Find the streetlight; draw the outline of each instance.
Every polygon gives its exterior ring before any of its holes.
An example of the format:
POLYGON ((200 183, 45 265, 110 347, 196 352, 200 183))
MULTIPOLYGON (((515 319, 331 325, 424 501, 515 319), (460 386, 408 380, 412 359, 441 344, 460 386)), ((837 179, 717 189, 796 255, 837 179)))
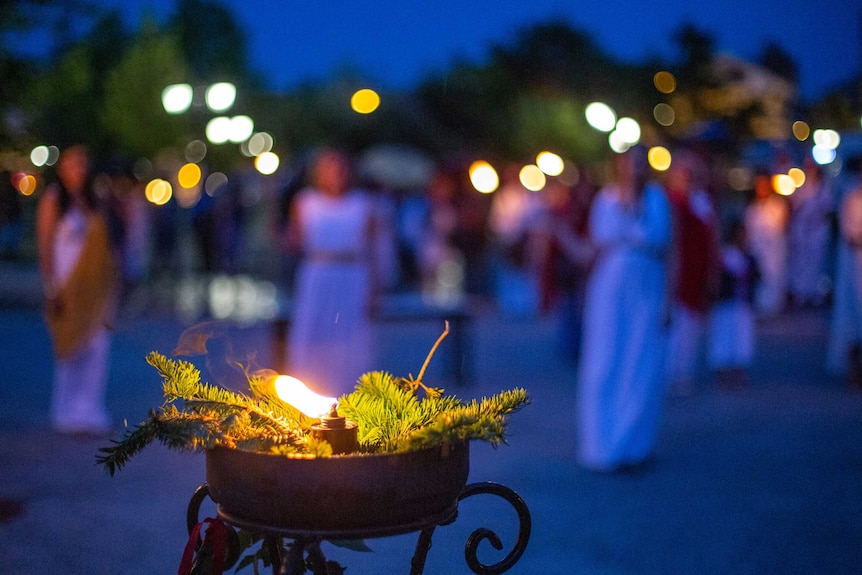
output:
POLYGON ((185 113, 191 107, 193 100, 193 89, 191 85, 183 83, 166 86, 162 92, 161 98, 163 107, 168 114, 175 115, 185 113))

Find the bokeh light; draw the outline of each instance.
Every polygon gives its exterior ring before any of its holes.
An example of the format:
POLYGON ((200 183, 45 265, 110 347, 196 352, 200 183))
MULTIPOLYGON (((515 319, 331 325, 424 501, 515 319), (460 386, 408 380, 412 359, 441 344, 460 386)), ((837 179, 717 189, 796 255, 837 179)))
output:
POLYGON ((49 145, 48 150, 49 154, 45 165, 52 166, 59 160, 60 152, 59 148, 53 145, 49 145))
POLYGON ((487 161, 479 160, 472 163, 468 171, 471 182, 474 188, 481 193, 492 193, 499 187, 499 177, 495 169, 487 161))
POLYGON ((543 151, 537 155, 536 164, 545 175, 552 176, 559 176, 563 171, 565 167, 564 162, 560 156, 550 151, 543 151))
POLYGON ((805 184, 806 178, 805 172, 799 168, 795 167, 788 170, 788 174, 793 181, 795 186, 798 188, 805 184))
POLYGON ((781 195, 786 196, 792 195, 796 190, 796 186, 792 178, 787 174, 777 174, 772 177, 771 181, 773 189, 775 192, 781 195))
POLYGON ((207 106, 212 112, 222 112, 227 110, 234 104, 236 96, 236 88, 232 83, 226 82, 221 82, 211 85, 206 89, 205 98, 207 106))
POLYGON ((356 112, 362 114, 369 114, 375 111, 380 106, 380 96, 374 90, 365 88, 357 91, 351 96, 351 108, 356 112))
POLYGON ((247 146, 249 153, 253 156, 258 156, 264 153, 271 151, 274 142, 272 136, 265 132, 259 132, 254 134, 249 138, 247 146))
POLYGON ((206 157, 207 149, 206 144, 200 140, 193 140, 186 145, 184 152, 186 161, 192 163, 197 163, 202 161, 206 157))
POLYGON ((631 145, 635 144, 640 140, 641 134, 641 128, 637 121, 632 118, 624 117, 617 120, 615 132, 619 132, 619 137, 625 142, 631 145))
POLYGON ((221 189, 224 186, 228 183, 228 178, 223 172, 212 172, 206 179, 204 183, 204 190, 210 197, 214 197, 221 189))
POLYGON ((616 124, 616 114, 610 106, 601 102, 591 102, 585 109, 585 116, 589 125, 595 129, 602 132, 611 132, 614 128, 616 124))
POLYGON ((208 121, 205 131, 208 142, 215 144, 221 144, 225 143, 230 139, 231 129, 231 119, 224 116, 218 116, 208 121))
POLYGON ((255 167, 261 174, 270 175, 274 173, 278 168, 280 161, 278 155, 272 152, 266 152, 256 156, 254 163, 255 167))
POLYGON ((653 110, 653 115, 657 123, 665 127, 670 126, 675 122, 675 111, 669 104, 663 103, 658 103, 653 110))
POLYGON ((829 164, 834 161, 837 155, 836 150, 831 148, 827 148, 819 145, 812 146, 811 154, 816 163, 823 165, 829 164))
POLYGON ((617 153, 623 153, 629 149, 631 145, 625 138, 621 132, 617 130, 615 130, 609 134, 608 141, 610 148, 617 153))
POLYGON ((43 145, 40 145, 33 148, 30 154, 30 159, 32 164, 37 167, 45 166, 49 158, 49 150, 47 146, 43 145))
POLYGON ((145 196, 148 201, 156 205, 164 205, 169 202, 173 194, 172 188, 169 182, 162 179, 157 178, 150 181, 145 188, 145 196))
POLYGON ((199 184, 202 176, 200 167, 194 163, 187 163, 180 168, 178 172, 178 183, 183 188, 193 188, 199 184))
POLYGON ((810 135, 811 131, 809 126, 806 122, 802 121, 795 121, 792 125, 792 131, 795 138, 800 141, 805 141, 810 135))
POLYGON ((16 188, 23 196, 30 196, 35 193, 37 185, 37 180, 34 175, 25 173, 18 173, 16 178, 13 179, 16 188))
POLYGON ((519 173, 519 180, 524 188, 530 191, 538 191, 544 188, 546 184, 546 179, 545 174, 538 166, 531 164, 522 167, 519 173))
POLYGON ((835 130, 829 129, 819 129, 814 131, 813 136, 813 140, 816 146, 819 146, 823 148, 834 150, 840 145, 840 135, 835 130))
POLYGON ((249 116, 243 115, 233 116, 230 120, 229 140, 234 143, 240 143, 250 138, 254 131, 254 122, 249 116))
POLYGON ((654 146, 648 150, 648 162, 653 169, 657 171, 666 171, 671 166, 672 160, 672 156, 669 150, 662 146, 654 146))
POLYGON ((676 88, 676 79, 674 75, 667 71, 660 71, 655 74, 653 79, 654 85, 659 92, 666 94, 670 94, 674 92, 676 88))
POLYGON ((162 92, 161 98, 164 110, 169 114, 181 114, 187 111, 191 106, 193 99, 193 88, 188 84, 183 83, 181 84, 175 84, 167 86, 162 92))

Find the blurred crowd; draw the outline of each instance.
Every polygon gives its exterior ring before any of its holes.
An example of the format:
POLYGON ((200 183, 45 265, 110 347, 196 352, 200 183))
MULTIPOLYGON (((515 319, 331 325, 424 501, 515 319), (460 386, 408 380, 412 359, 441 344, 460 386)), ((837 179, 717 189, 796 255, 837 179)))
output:
MULTIPOLYGON (((538 191, 529 191, 519 178, 520 164, 501 169, 499 186, 493 193, 477 193, 463 162, 440 163, 410 184, 393 184, 369 172, 348 153, 326 149, 297 161, 280 181, 235 173, 185 207, 173 201, 159 207, 147 201, 131 167, 119 162, 95 163, 80 188, 88 190, 82 211, 103 214, 119 274, 115 292, 121 305, 135 290, 152 282, 185 278, 247 275, 268 280, 291 299, 290 364, 309 379, 327 380, 315 371, 324 355, 328 372, 341 367, 345 374, 329 381, 352 382, 351 375, 368 369, 368 326, 384 293, 419 292, 427 306, 462 309, 478 298, 493 303, 500 314, 514 318, 555 317, 559 324, 558 353, 578 364, 581 404, 608 401, 599 380, 656 377, 653 395, 692 393, 707 366, 719 386, 742 387, 756 348, 756 324, 794 308, 834 306, 828 365, 858 385, 862 375, 862 194, 859 158, 848 158, 839 177, 827 176, 813 160, 802 161, 803 179, 789 196, 779 193, 774 174, 786 173, 792 163, 780 154, 773 165, 753 166, 748 191, 732 191, 714 158, 696 149, 676 149, 668 171, 651 170, 643 147, 636 146, 624 154, 613 154, 604 166, 570 166, 538 191)), ((20 254, 22 211, 13 188, 3 189, 0 237, 4 260, 20 254)), ((47 292, 55 296, 60 286, 40 245, 41 264, 47 292)), ((334 396, 346 390, 336 385, 330 391, 334 396)), ((64 189, 59 178, 51 190, 64 189)))

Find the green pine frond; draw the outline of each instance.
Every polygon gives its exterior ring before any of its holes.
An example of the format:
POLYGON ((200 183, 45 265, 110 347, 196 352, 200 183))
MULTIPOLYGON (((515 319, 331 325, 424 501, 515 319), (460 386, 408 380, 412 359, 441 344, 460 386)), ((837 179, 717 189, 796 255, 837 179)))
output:
MULTIPOLYGON (((110 446, 99 450, 96 461, 112 475, 149 444, 157 441, 173 449, 186 450, 206 449, 219 446, 253 451, 312 457, 330 457, 332 453, 330 444, 310 437, 310 426, 317 420, 309 418, 277 397, 271 381, 259 375, 248 376, 254 398, 201 382, 199 371, 190 362, 170 359, 153 351, 146 359, 161 375, 165 402, 159 410, 151 411, 146 419, 110 446)), ((484 440, 495 446, 505 441, 506 417, 530 402, 525 389, 519 388, 466 403, 453 396, 445 396, 440 389, 427 387, 417 378, 397 378, 386 372, 378 371, 365 374, 360 378, 354 391, 340 398, 338 409, 340 415, 357 424, 360 449, 368 453, 389 453, 415 450, 458 440, 484 440), (425 392, 425 398, 416 397, 420 386, 425 392)))
POLYGON ((414 431, 406 437, 400 439, 394 450, 399 452, 410 451, 432 446, 455 440, 482 440, 497 446, 505 440, 505 425, 506 417, 529 403, 529 396, 523 388, 516 388, 488 398, 440 411, 432 422, 414 431))

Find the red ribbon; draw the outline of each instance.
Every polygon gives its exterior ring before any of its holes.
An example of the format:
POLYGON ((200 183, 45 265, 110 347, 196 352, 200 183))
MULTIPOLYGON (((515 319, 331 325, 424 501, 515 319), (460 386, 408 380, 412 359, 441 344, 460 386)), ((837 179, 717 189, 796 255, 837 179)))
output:
POLYGON ((206 518, 195 526, 191 533, 183 554, 177 575, 190 575, 192 570, 195 551, 200 537, 200 533, 204 524, 209 523, 203 542, 203 546, 210 546, 213 556, 212 575, 222 575, 226 551, 227 527, 219 518, 206 518))

